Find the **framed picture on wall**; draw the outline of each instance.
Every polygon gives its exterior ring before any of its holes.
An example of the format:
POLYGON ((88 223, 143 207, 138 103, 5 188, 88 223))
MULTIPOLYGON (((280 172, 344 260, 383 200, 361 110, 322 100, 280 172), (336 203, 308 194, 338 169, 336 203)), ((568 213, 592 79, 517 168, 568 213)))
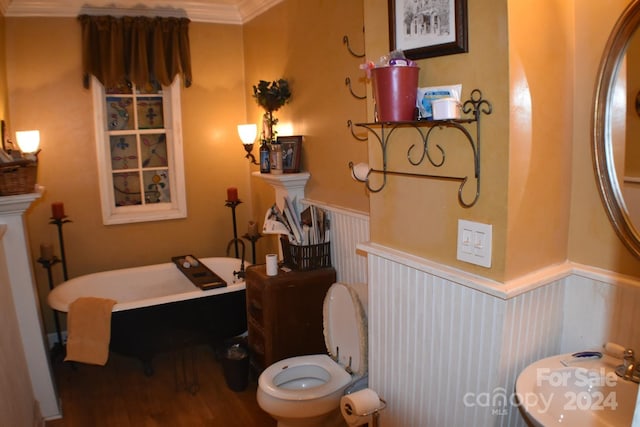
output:
POLYGON ((467 0, 425 0, 421 1, 407 0, 388 0, 389 16, 390 50, 402 50, 407 58, 416 60, 426 58, 468 52, 467 19, 467 0))
POLYGON ((281 144, 283 159, 283 173, 296 173, 300 172, 301 154, 301 147, 303 136, 278 136, 277 141, 281 144))

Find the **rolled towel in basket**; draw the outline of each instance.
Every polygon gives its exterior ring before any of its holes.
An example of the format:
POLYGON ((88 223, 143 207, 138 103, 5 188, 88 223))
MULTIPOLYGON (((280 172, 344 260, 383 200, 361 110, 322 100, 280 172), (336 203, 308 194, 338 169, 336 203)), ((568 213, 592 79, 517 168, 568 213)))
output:
POLYGON ((98 365, 105 365, 108 359, 110 338, 111 318, 112 309, 117 301, 109 299, 92 297, 81 297, 72 302, 69 307, 67 322, 68 335, 65 361, 74 361, 98 365))

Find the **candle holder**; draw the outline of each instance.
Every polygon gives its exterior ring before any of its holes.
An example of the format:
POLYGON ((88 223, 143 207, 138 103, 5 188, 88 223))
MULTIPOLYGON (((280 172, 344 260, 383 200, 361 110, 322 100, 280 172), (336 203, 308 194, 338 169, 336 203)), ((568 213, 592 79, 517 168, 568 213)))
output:
POLYGON ((60 262, 62 263, 63 271, 63 277, 66 282, 68 279, 68 275, 66 262, 66 258, 64 246, 64 241, 63 237, 62 226, 66 223, 72 222, 68 220, 66 215, 62 215, 64 216, 58 218, 56 217, 51 217, 49 224, 55 224, 58 229, 58 235, 61 255, 60 258, 60 262))
POLYGON ((232 212, 233 233, 234 239, 229 243, 233 242, 235 250, 235 258, 239 258, 238 238, 237 234, 236 211, 235 213, 236 207, 242 202, 238 199, 236 200, 226 200, 225 206, 230 207, 232 212))
POLYGON ((251 241, 252 255, 252 264, 256 264, 256 243, 259 239, 263 237, 262 234, 258 233, 256 234, 250 235, 247 233, 242 236, 242 237, 247 240, 251 241))
MULTIPOLYGON (((55 325, 57 342, 54 345, 51 350, 51 357, 54 359, 64 354, 64 347, 61 332, 60 323, 57 310, 53 309, 54 321, 55 325)), ((37 261, 39 263, 47 270, 47 274, 49 289, 52 290, 54 289, 53 279, 51 270, 53 266, 62 261, 55 255, 48 259, 40 257, 37 261)))

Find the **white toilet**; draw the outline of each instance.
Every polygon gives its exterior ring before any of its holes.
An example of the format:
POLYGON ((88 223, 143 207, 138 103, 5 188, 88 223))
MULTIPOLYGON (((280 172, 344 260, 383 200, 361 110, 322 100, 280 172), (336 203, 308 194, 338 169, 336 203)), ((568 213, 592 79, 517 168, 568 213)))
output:
POLYGON ((325 342, 330 356, 322 354, 292 357, 275 363, 263 371, 258 380, 257 400, 260 407, 278 421, 278 427, 308 427, 338 425, 345 425, 339 410, 340 399, 346 387, 366 373, 367 367, 367 332, 366 317, 356 292, 347 284, 335 283, 329 289, 324 299, 323 314, 325 342))

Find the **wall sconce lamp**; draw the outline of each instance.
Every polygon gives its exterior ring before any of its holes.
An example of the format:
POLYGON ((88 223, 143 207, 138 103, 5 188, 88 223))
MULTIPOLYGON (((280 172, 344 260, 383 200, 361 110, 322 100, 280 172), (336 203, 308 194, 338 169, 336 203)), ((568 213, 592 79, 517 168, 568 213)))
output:
POLYGON ((242 124, 237 126, 239 136, 247 153, 244 158, 250 159, 251 163, 258 165, 252 152, 253 146, 257 136, 257 124, 242 124))
POLYGON ((30 160, 37 161, 37 155, 39 152, 40 135, 38 130, 31 130, 27 131, 16 131, 16 140, 21 152, 22 152, 24 157, 30 160))

